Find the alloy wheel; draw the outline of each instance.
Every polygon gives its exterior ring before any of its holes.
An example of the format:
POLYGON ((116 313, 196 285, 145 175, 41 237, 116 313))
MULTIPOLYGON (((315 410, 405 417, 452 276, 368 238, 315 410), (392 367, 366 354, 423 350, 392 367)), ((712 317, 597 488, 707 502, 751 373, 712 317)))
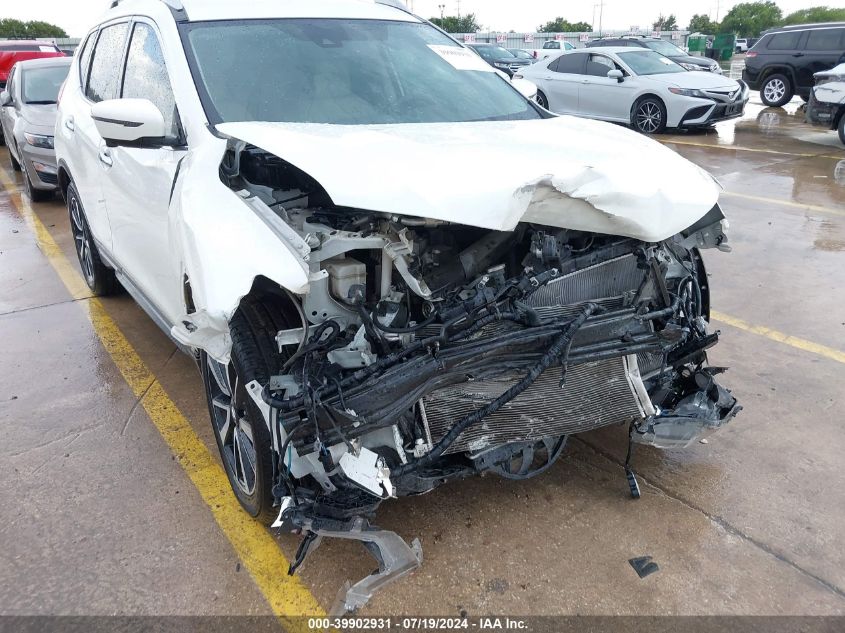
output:
POLYGON ((659 106, 652 101, 646 101, 638 106, 636 114, 636 123, 639 130, 646 133, 654 133, 660 128, 662 121, 662 113, 659 106))
POLYGON ((72 197, 69 204, 70 208, 71 226, 75 247, 81 267, 87 283, 91 286, 94 282, 94 265, 93 254, 90 235, 83 217, 79 202, 76 197, 72 197))
POLYGON ((547 110, 549 109, 547 100, 544 94, 540 92, 538 92, 536 98, 536 100, 539 106, 547 110))
POLYGON ((776 78, 769 81, 764 88, 764 95, 769 102, 775 103, 781 100, 786 93, 786 86, 782 80, 778 78, 776 78))
POLYGON ((256 466, 257 456, 252 425, 238 399, 245 397, 245 390, 239 386, 239 381, 231 363, 224 365, 207 356, 208 372, 210 379, 209 384, 212 406, 212 417, 213 427, 222 448, 221 454, 227 470, 240 490, 247 495, 252 495, 255 490, 256 480, 256 466))

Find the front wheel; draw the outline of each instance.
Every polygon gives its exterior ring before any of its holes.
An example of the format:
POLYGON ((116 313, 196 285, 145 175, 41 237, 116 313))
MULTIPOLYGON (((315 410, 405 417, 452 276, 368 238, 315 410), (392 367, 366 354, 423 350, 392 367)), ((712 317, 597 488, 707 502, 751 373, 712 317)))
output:
POLYGON ((542 91, 538 90, 536 98, 537 103, 544 109, 549 110, 549 105, 548 100, 546 96, 542 91))
POLYGON ((39 190, 34 187, 27 170, 23 170, 24 187, 27 195, 32 202, 45 202, 53 199, 55 191, 51 190, 39 190))
POLYGON ((781 106, 789 102, 793 95, 793 90, 790 81, 785 75, 779 74, 774 74, 766 79, 760 91, 760 96, 763 103, 768 106, 777 107, 781 106))
POLYGON ((665 107, 661 100, 655 97, 646 97, 637 102, 633 108, 632 117, 632 124, 639 132, 647 134, 656 134, 661 133, 665 130, 667 116, 665 107))
POLYGON ((267 525, 275 519, 273 490, 274 477, 272 437, 261 411, 246 390, 246 385, 255 380, 265 386, 271 375, 280 369, 284 359, 279 353, 275 337, 278 331, 286 328, 285 307, 279 297, 268 297, 261 299, 246 299, 230 321, 231 346, 230 362, 223 364, 201 352, 201 368, 213 430, 223 465, 233 491, 239 503, 251 515, 267 525))
POLYGON ((841 142, 845 145, 845 113, 840 115, 838 127, 838 135, 841 142))
POLYGON ((68 186, 66 197, 71 229, 74 240, 74 245, 83 274, 86 283, 95 296, 101 296, 113 293, 118 285, 114 271, 106 266, 102 261, 90 230, 81 200, 74 184, 72 183, 68 186))

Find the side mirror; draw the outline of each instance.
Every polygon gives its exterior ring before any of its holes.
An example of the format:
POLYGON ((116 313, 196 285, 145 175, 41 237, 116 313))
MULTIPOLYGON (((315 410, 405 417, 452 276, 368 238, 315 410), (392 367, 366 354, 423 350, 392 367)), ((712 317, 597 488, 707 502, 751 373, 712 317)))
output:
POLYGON ((533 100, 536 98, 538 90, 537 86, 532 82, 525 79, 515 78, 511 80, 512 85, 528 100, 533 100))
POLYGON ((620 83, 624 81, 624 76, 621 70, 616 69, 612 69, 607 72, 607 77, 616 79, 620 83))
POLYGON ((98 132, 106 141, 118 144, 139 142, 145 139, 162 139, 166 134, 163 114, 152 102, 146 99, 137 99, 125 98, 102 101, 93 105, 91 109, 91 114, 98 132))
POLYGON ((12 101, 10 93, 6 90, 3 90, 0 94, 0 107, 12 106, 12 101))

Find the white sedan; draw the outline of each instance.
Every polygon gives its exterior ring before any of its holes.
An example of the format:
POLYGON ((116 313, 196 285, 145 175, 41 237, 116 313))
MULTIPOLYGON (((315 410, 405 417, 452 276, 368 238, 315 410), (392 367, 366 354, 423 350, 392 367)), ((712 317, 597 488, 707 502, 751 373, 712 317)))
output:
POLYGON ((591 49, 565 52, 550 59, 542 60, 520 71, 514 77, 527 79, 538 86, 537 100, 543 107, 554 112, 629 124, 643 133, 659 133, 668 128, 706 127, 722 120, 740 117, 748 100, 748 87, 742 82, 713 73, 689 72, 673 61, 651 50, 626 47, 607 47, 599 51, 591 49))

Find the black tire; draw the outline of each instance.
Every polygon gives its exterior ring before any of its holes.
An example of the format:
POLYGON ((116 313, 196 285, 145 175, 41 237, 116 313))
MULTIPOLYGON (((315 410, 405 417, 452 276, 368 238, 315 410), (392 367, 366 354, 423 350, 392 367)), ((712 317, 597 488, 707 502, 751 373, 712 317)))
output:
POLYGON ((782 74, 773 74, 766 78, 760 90, 760 98, 765 105, 773 107, 779 107, 787 103, 792 99, 794 92, 791 82, 788 77, 782 74))
POLYGON ((667 112, 665 106, 661 100, 654 96, 645 96, 637 101, 632 108, 631 117, 631 125, 638 131, 645 134, 659 134, 665 131, 666 127, 667 112))
POLYGON ((80 196, 73 183, 70 183, 66 193, 67 206, 70 219, 71 230, 74 240, 74 244, 82 272, 87 285, 95 296, 105 296, 113 293, 118 286, 114 271, 106 266, 102 261, 89 228, 80 196))
POLYGON ((838 135, 841 142, 845 145, 845 111, 840 116, 838 127, 838 135))
POLYGON ((13 155, 10 145, 7 149, 12 167, 14 171, 21 172, 21 165, 13 155))
POLYGON ((246 512, 263 523, 270 524, 275 518, 273 491, 274 479, 272 439, 261 412, 246 390, 246 385, 255 379, 263 386, 274 372, 279 371, 285 358, 279 353, 275 337, 279 330, 288 328, 287 305, 283 299, 272 295, 256 299, 245 299, 229 323, 232 342, 231 362, 224 366, 202 352, 200 360, 212 426, 225 471, 235 496, 246 512), (249 471, 249 449, 254 459, 251 478, 249 471), (233 399, 230 393, 235 384, 233 399), (232 415, 237 422, 232 425, 232 415))
POLYGON ((549 105, 548 100, 546 96, 542 91, 538 90, 536 98, 538 105, 547 110, 549 110, 549 105))

